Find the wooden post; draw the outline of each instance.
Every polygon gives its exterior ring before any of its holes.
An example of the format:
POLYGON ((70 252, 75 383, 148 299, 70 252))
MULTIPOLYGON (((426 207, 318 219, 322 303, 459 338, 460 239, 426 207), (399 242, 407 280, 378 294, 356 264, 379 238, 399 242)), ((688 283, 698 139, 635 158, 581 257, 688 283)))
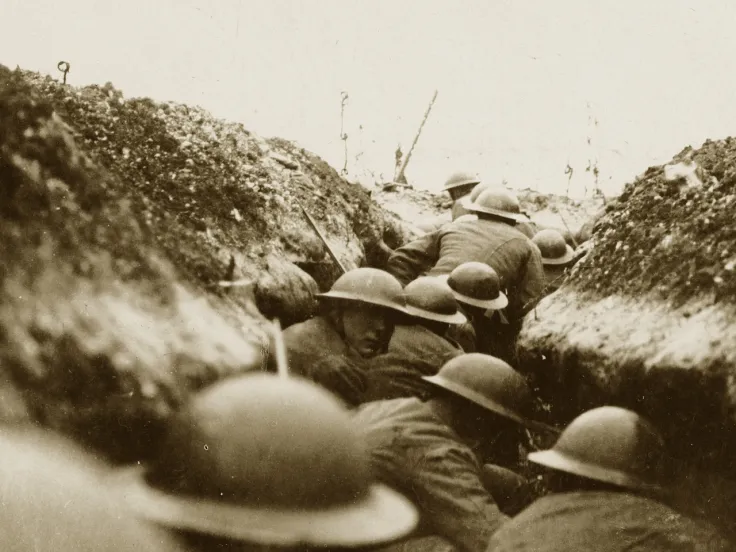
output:
POLYGON ((273 342, 275 349, 275 355, 277 366, 277 373, 280 378, 287 379, 289 378, 289 374, 287 356, 280 323, 278 319, 277 319, 272 322, 272 332, 273 342))
POLYGON ((410 148, 393 180, 396 182, 400 182, 405 181, 404 173, 423 128, 428 118, 430 112, 437 97, 438 91, 435 91, 431 101, 425 113, 417 133, 410 148))

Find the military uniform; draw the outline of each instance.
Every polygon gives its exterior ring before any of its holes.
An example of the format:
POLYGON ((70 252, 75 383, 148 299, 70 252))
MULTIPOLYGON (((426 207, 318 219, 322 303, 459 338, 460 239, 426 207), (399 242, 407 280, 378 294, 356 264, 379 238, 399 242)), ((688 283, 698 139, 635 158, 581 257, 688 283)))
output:
POLYGON ((490 537, 508 518, 500 510, 494 499, 483 483, 482 468, 474 454, 460 439, 454 431, 440 420, 426 403, 414 398, 367 403, 356 411, 355 420, 370 452, 372 466, 380 480, 404 493, 420 510, 420 525, 422 533, 441 536, 461 551, 470 552, 485 551, 490 537))
POLYGON ((421 377, 434 375, 449 360, 464 353, 457 344, 436 334, 422 325, 397 325, 388 348, 388 353, 374 358, 369 363, 366 372, 367 390, 363 397, 364 402, 405 397, 422 397, 426 394, 430 384, 423 381, 421 377))
POLYGON ((326 317, 318 316, 285 329, 283 335, 288 355, 288 361, 290 373, 310 379, 337 395, 350 405, 360 404, 366 388, 366 379, 362 357, 345 342, 331 322, 326 317))
POLYGON ((424 273, 431 275, 448 274, 463 263, 472 261, 483 262, 494 268, 500 279, 502 288, 508 291, 510 316, 519 317, 532 308, 534 300, 543 292, 545 281, 540 252, 526 236, 509 224, 491 219, 451 223, 439 230, 424 236, 396 250, 389 260, 386 270, 405 285, 424 273))
POLYGON ((662 504, 649 499, 622 492, 572 492, 542 497, 499 530, 492 538, 487 550, 491 552, 673 552, 719 552, 733 549, 711 528, 684 517, 662 504))

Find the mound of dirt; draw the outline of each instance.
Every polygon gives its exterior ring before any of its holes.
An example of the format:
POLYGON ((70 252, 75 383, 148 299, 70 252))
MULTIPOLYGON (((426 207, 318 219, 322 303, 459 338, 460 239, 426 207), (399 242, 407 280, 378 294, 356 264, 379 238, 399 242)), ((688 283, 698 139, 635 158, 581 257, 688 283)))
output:
MULTIPOLYGON (((672 454, 687 465, 736 481, 736 419, 733 412, 736 403, 736 226, 733 215, 736 204, 736 140, 708 141, 697 152, 689 148, 676 155, 669 166, 652 167, 630 185, 595 225, 592 250, 576 267, 559 291, 544 299, 526 319, 519 343, 522 368, 535 376, 541 388, 553 400, 556 419, 565 421, 587 408, 604 404, 618 404, 637 410, 651 419, 665 432, 672 454), (693 174, 696 178, 671 177, 677 171, 693 174)), ((734 484, 725 482, 715 484, 711 502, 733 513, 734 484)), ((702 479, 694 478, 694 485, 703 487, 702 479)))
MULTIPOLYGON (((532 221, 543 227, 557 228, 562 231, 568 229, 574 235, 579 234, 584 225, 596 217, 605 206, 603 199, 593 198, 578 200, 552 194, 542 194, 529 189, 515 190, 523 209, 529 214, 532 221)), ((418 234, 423 226, 431 227, 443 222, 449 222, 451 218, 450 210, 452 202, 446 194, 439 195, 401 185, 393 185, 385 189, 381 186, 372 195, 379 205, 411 224, 414 232, 418 234)))
POLYGON ((162 424, 188 393, 228 374, 263 368, 266 359, 265 317, 280 317, 283 326, 307 318, 314 308, 313 291, 329 286, 339 273, 299 207, 304 207, 313 216, 344 265, 350 268, 364 262, 381 238, 402 241, 405 230, 395 218, 374 205, 367 190, 344 181, 324 161, 284 140, 263 140, 238 125, 217 120, 201 109, 140 99, 127 100, 110 85, 72 88, 36 74, 0 67, 0 374, 0 420, 40 422, 76 436, 120 461, 140 460, 152 453, 162 424), (253 282, 240 287, 222 286, 234 280, 253 282))

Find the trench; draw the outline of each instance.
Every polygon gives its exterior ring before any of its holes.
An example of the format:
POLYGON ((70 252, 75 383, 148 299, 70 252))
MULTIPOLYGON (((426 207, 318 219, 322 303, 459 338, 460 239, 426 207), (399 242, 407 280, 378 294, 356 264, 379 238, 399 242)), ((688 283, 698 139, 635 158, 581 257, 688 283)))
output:
POLYGON ((668 501, 679 510, 714 524, 729 538, 736 542, 736 530, 732 524, 736 511, 736 427, 729 402, 727 366, 713 366, 706 373, 674 366, 647 369, 642 362, 633 361, 617 365, 614 378, 602 384, 591 376, 596 370, 611 363, 611 359, 574 349, 564 350, 550 346, 517 348, 518 366, 528 379, 538 396, 548 407, 539 413, 546 422, 561 428, 587 410, 604 405, 618 406, 632 410, 649 419, 661 432, 665 440, 668 457, 663 467, 663 476, 672 482, 673 491, 668 501))

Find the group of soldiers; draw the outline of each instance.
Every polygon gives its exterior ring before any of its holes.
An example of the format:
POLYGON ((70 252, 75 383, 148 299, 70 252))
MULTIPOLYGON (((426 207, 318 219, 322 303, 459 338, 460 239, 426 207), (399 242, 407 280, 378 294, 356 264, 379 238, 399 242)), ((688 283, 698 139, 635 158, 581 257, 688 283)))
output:
POLYGON ((470 175, 454 175, 447 184, 454 201, 452 221, 395 250, 383 270, 367 266, 346 272, 320 297, 320 314, 284 329, 289 373, 256 372, 226 379, 199 392, 173 419, 157 456, 148 463, 97 475, 83 456, 6 433, 1 437, 0 492, 6 528, 0 535, 6 550, 190 550, 363 550, 451 552, 676 551, 719 551, 732 549, 711 525, 678 512, 668 501, 666 445, 655 427, 632 411, 608 405, 585 412, 560 431, 535 419, 532 390, 516 365, 514 342, 524 316, 577 258, 561 233, 547 229, 535 233, 514 195, 504 188, 484 185, 470 175), (535 485, 515 469, 524 460, 543 468, 545 494, 539 498, 535 485), (527 452, 535 434, 553 438, 546 449, 527 452))

